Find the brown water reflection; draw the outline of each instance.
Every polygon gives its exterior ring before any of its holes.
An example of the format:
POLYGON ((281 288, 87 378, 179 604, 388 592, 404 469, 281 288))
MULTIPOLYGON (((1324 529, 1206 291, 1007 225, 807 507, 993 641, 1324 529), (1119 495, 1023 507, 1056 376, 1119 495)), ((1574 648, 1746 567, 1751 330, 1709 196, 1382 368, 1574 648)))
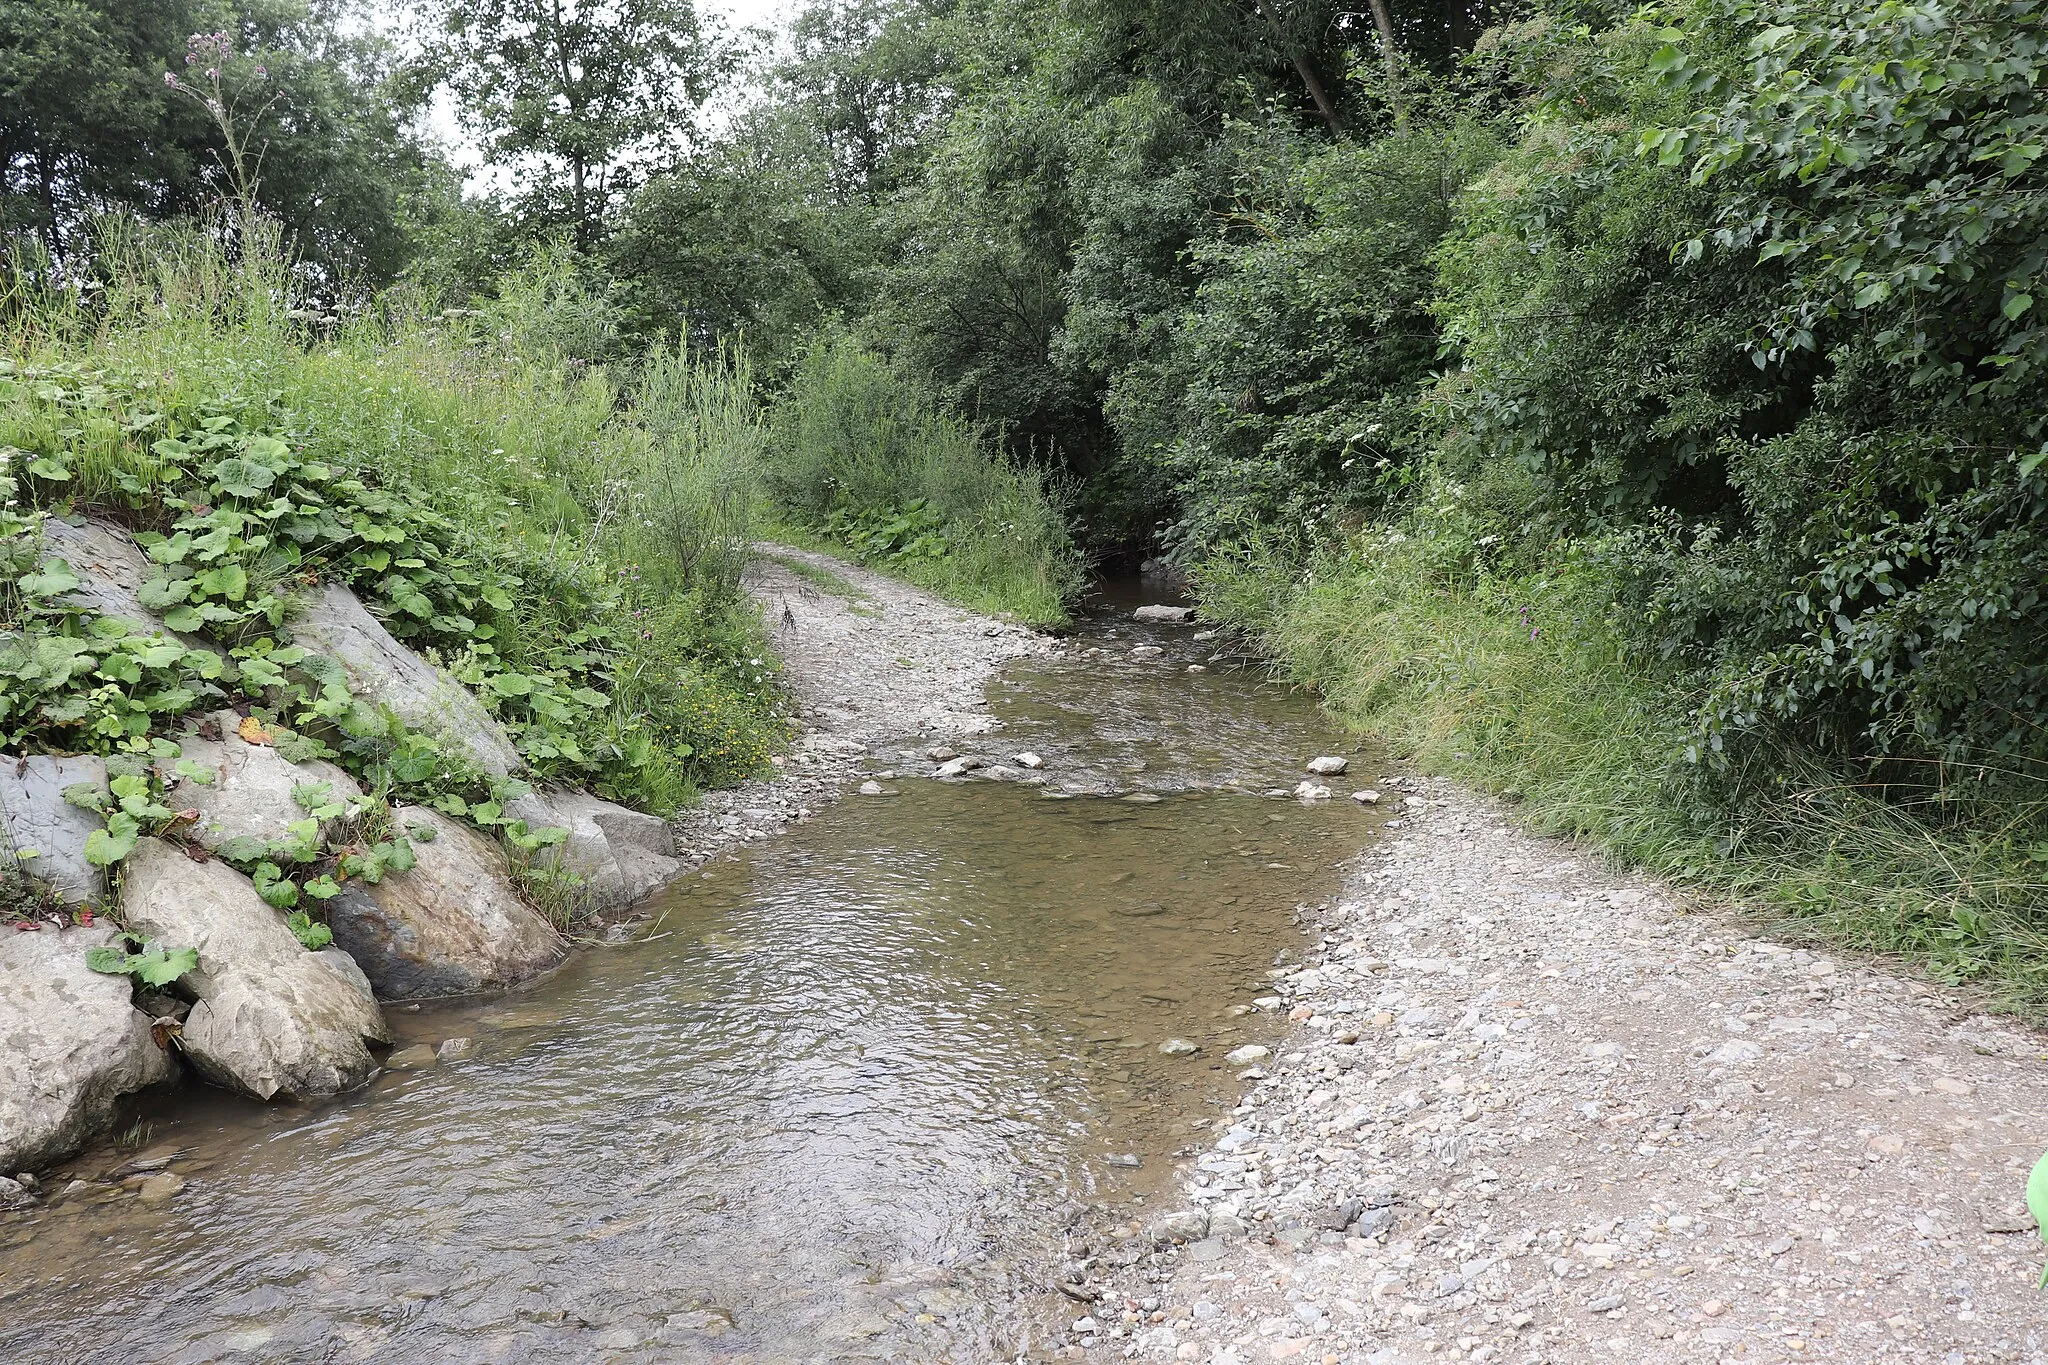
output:
MULTIPOLYGON (((902 780, 897 797, 848 799, 781 840, 720 863, 669 893, 645 941, 584 954, 539 988, 501 999, 393 1014, 404 1041, 475 1040, 468 1060, 386 1076, 322 1108, 264 1107, 192 1090, 151 1115, 146 1147, 176 1146, 187 1189, 160 1207, 101 1183, 0 1225, 0 1360, 992 1360, 1023 1350, 1076 1201, 1137 1201, 1166 1185, 1174 1157, 1236 1101, 1224 1051, 1277 1037, 1280 1021, 1245 1009, 1295 939, 1293 908, 1335 888, 1334 862, 1358 850, 1369 817, 1346 802, 1320 807, 1182 787, 1244 768, 1290 784, 1314 729, 1307 709, 1243 676, 1089 661, 1036 664, 1005 696, 1013 742, 1059 753, 1053 772, 1085 786, 1138 760, 1161 800, 1056 799, 1028 786, 902 780), (1232 721, 1224 751, 1204 752, 1184 723, 1191 715, 1232 721), (1161 1054, 1169 1037, 1201 1045, 1193 1057, 1161 1054)), ((105 1150, 65 1173, 94 1181, 135 1153, 105 1150)))

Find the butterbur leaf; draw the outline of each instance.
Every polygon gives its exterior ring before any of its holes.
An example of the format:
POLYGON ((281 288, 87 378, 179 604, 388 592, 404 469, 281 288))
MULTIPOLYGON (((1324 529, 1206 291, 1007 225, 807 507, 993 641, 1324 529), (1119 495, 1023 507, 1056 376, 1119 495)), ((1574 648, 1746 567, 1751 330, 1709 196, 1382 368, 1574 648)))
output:
POLYGON ((52 598, 72 591, 80 587, 80 580, 65 560, 51 558, 37 571, 17 579, 17 587, 26 596, 33 598, 52 598))
POLYGON ((261 859, 268 853, 268 843, 259 837, 251 835, 238 835, 225 840, 214 849, 214 853, 223 860, 235 864, 244 864, 261 859))
MULTIPOLYGON (((2044 1240, 2048 1242, 2048 1153, 2044 1153, 2032 1170, 2026 1186, 2026 1196, 2028 1208, 2036 1220, 2037 1228, 2044 1240)), ((2044 1265, 2042 1276, 2037 1287, 2048 1287, 2048 1265, 2044 1265)))
POLYGON ((145 985, 153 987, 167 986, 197 967, 199 958, 196 948, 189 947, 168 949, 152 944, 130 964, 129 970, 145 985))
POLYGON ((100 946, 88 950, 85 956, 86 965, 93 971, 104 974, 126 974, 130 955, 117 946, 100 946))
POLYGON ((26 467, 28 472, 36 477, 53 482, 68 481, 71 477, 68 468, 60 462, 51 458, 43 457, 31 461, 26 467))
POLYGON ((139 823, 133 815, 117 811, 108 818, 108 827, 89 832, 83 852, 88 864, 99 867, 108 867, 125 858, 133 849, 139 835, 139 823))

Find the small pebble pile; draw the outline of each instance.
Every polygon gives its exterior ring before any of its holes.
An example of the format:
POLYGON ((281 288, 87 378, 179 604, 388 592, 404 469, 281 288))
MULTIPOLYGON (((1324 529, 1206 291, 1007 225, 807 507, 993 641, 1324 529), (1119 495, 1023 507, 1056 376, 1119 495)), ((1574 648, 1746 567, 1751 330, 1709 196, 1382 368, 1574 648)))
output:
POLYGON ((2022 1201, 2026 1173, 2048 1138, 2048 1040, 1887 966, 1771 943, 1723 911, 1687 910, 1673 893, 1551 841, 1514 832, 1496 806, 1438 781, 1380 780, 1400 815, 1333 906, 1319 907, 1321 950, 1307 966, 1280 970, 1258 1008, 1285 1012, 1298 1026, 1277 1060, 1244 1056, 1248 1094, 1183 1173, 1184 1207, 1095 1236, 1068 1273, 1074 1310, 1041 1353, 1057 1358, 1400 1365, 1428 1362, 2037 1362, 2048 1360, 2048 1299, 2035 1289, 2045 1252, 2022 1201))

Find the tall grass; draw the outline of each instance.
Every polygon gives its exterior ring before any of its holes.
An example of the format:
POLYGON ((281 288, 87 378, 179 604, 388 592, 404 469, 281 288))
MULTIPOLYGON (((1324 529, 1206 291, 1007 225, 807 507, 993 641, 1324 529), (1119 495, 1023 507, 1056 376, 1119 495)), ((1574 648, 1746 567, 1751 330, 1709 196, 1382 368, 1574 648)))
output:
POLYGON ((1948 981, 1975 980, 2028 1014, 2048 1009, 2048 800, 1973 807, 1936 796, 1914 806, 1895 804, 1815 760, 1785 754, 1782 778, 1758 788, 1719 782, 1687 759, 1690 686, 1682 674, 1655 667, 1624 647, 1612 579, 1599 557, 1569 543, 1552 546, 1535 569, 1498 567, 1458 522, 1424 509, 1397 529, 1373 528, 1304 566, 1254 544, 1210 560, 1197 574, 1205 616, 1239 626, 1260 642, 1290 679, 1319 691, 1331 713, 1419 764, 1509 798, 1529 827, 1586 841, 1616 858, 1739 901, 1782 932, 1856 948, 1905 953, 1948 981))
POLYGON ((1009 458, 987 428, 948 412, 908 374, 842 334, 828 331, 807 350, 774 407, 765 484, 777 514, 809 540, 822 540, 968 605, 1038 624, 1060 624, 1082 580, 1081 564, 1068 532, 1061 499, 1042 471, 1009 458), (919 538, 924 527, 938 534, 919 538))
MULTIPOLYGON (((592 324, 565 259, 543 253, 529 270, 506 281, 494 311, 432 310, 402 289, 336 312, 295 296, 296 275, 274 234, 239 237, 232 252, 201 225, 144 226, 114 219, 101 224, 89 283, 62 280, 28 249, 16 250, 0 311, 0 344, 19 365, 61 364, 108 376, 140 408, 245 412, 253 425, 284 424, 308 456, 355 472, 449 518, 461 550, 515 574, 527 586, 490 645, 513 667, 543 672, 566 649, 603 649, 616 684, 607 732, 587 739, 637 756, 611 795, 659 810, 690 800, 694 785, 730 783, 764 763, 780 729, 757 616, 739 589, 765 436, 749 375, 736 357, 660 352, 618 373, 571 353, 592 324), (649 727, 661 741, 645 753, 649 727)), ((78 507, 117 503, 124 476, 148 484, 149 443, 115 423, 65 439, 85 451, 68 492, 78 507)), ((33 420, 25 404, 6 421, 33 420)))

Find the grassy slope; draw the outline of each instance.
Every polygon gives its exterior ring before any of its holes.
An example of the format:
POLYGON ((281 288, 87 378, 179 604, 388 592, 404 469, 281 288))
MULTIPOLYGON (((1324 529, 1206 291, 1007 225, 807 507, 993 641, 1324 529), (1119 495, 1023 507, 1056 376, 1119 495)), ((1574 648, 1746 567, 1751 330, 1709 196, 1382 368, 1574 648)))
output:
POLYGON ((1948 981, 1976 980, 2011 1008, 2038 1015, 2048 1003, 2048 865, 2041 807, 2008 807, 1940 821, 1876 801, 1816 770, 1731 810, 1706 798, 1694 769, 1684 761, 1686 696, 1681 686, 1632 664, 1604 625, 1610 600, 1598 576, 1560 565, 1540 579, 1490 578, 1434 564, 1427 546, 1390 538, 1321 565, 1305 580, 1257 566, 1213 566, 1202 581, 1204 612, 1257 638, 1291 679, 1318 690, 1341 722, 1380 737, 1425 770, 1446 774, 1510 799, 1533 828, 1582 840, 1620 859, 1739 902, 1783 933, 1855 948, 1903 953, 1948 981))

